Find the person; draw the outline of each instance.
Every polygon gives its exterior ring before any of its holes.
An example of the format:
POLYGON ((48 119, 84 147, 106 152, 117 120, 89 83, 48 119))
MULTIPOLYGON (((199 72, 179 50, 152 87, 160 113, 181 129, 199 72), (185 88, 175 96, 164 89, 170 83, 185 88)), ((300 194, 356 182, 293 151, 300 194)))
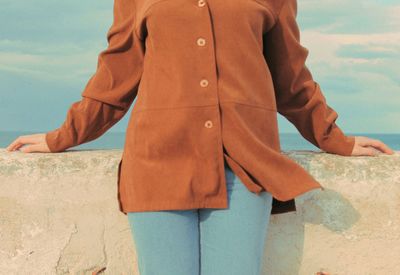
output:
POLYGON ((381 141, 363 136, 346 136, 336 124, 337 113, 326 104, 323 94, 305 64, 308 50, 299 43, 299 30, 296 22, 297 0, 261 0, 239 1, 193 0, 186 1, 114 0, 114 21, 107 35, 109 45, 99 56, 97 70, 88 82, 82 94, 82 100, 73 103, 62 126, 51 132, 19 136, 6 149, 10 151, 35 152, 61 152, 69 148, 98 138, 123 117, 136 97, 138 98, 128 124, 125 147, 118 168, 118 197, 121 209, 127 216, 137 251, 140 275, 261 274, 264 244, 271 214, 294 211, 293 197, 322 186, 299 165, 281 154, 277 132, 276 113, 280 113, 292 122, 306 139, 326 152, 346 156, 374 156, 380 153, 394 154, 393 150, 381 141))

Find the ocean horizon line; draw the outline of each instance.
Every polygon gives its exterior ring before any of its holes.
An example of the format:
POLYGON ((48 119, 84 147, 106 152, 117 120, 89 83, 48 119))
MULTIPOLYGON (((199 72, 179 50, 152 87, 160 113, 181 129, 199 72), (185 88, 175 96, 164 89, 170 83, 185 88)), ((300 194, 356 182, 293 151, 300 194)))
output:
MULTIPOLYGON (((126 137, 126 131, 106 131, 103 135, 96 139, 86 143, 73 147, 75 149, 120 149, 124 148, 126 137)), ((281 150, 285 151, 296 150, 307 150, 320 151, 320 149, 307 140, 298 132, 279 132, 279 135, 281 150)), ((390 147, 394 151, 400 150, 400 133, 367 133, 355 132, 351 133, 345 132, 346 135, 366 136, 372 138, 380 140, 390 147)), ((0 147, 6 147, 14 140, 21 135, 40 133, 46 133, 46 131, 19 131, 15 130, 1 131, 0 129, 0 147)))

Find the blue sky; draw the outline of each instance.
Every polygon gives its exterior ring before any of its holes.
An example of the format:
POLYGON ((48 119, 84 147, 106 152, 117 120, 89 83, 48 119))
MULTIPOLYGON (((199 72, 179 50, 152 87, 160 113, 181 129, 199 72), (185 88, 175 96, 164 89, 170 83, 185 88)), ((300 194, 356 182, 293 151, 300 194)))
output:
MULTIPOLYGON (((74 101, 80 100, 80 95, 88 79, 95 71, 98 53, 106 47, 106 33, 112 21, 112 0, 64 1, 0 0, 0 83, 0 130, 28 131, 45 132, 56 128, 64 121, 67 110, 74 101)), ((310 50, 307 62, 315 80, 320 84, 329 105, 339 113, 337 124, 347 133, 400 133, 400 65, 400 5, 398 1, 359 0, 355 1, 335 0, 298 0, 298 20, 301 30, 301 43, 310 50)), ((279 122, 280 132, 296 132, 294 126, 280 116, 279 122)), ((125 131, 130 112, 109 131, 125 131)))

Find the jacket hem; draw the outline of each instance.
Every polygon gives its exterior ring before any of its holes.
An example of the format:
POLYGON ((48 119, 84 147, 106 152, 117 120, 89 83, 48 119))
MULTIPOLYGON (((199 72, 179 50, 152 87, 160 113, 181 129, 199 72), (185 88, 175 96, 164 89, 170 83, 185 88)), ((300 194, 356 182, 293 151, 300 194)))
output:
POLYGON ((186 201, 181 202, 163 201, 159 201, 152 203, 146 203, 141 202, 136 205, 128 205, 124 206, 120 203, 119 211, 126 215, 128 211, 129 212, 136 212, 159 211, 182 210, 187 210, 203 208, 207 208, 226 209, 228 208, 228 203, 227 199, 225 200, 212 200, 198 201, 189 203, 186 201))

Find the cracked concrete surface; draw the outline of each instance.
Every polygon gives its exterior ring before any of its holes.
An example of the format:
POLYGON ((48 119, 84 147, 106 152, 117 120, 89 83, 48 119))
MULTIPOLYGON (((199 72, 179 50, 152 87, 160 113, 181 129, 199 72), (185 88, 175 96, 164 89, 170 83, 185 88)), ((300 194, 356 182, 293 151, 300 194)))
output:
MULTIPOLYGON (((104 267, 107 268, 99 274, 138 274, 135 248, 126 216, 118 211, 116 173, 122 150, 71 150, 58 154, 7 152, 0 147, 0 274, 89 274, 104 267)), ((325 187, 325 191, 317 190, 308 192, 296 198, 297 212, 272 215, 266 241, 263 274, 286 275, 310 275, 322 270, 334 275, 396 274, 400 256, 400 151, 393 155, 381 155, 377 157, 345 157, 320 152, 302 151, 290 151, 285 153, 309 171, 325 187)))
POLYGON ((73 151, 56 154, 7 152, 1 147, 0 157, 0 274, 89 274, 106 266, 105 271, 99 274, 138 274, 137 270, 134 246, 126 216, 119 212, 116 197, 116 175, 118 163, 122 150, 97 150, 73 151))

